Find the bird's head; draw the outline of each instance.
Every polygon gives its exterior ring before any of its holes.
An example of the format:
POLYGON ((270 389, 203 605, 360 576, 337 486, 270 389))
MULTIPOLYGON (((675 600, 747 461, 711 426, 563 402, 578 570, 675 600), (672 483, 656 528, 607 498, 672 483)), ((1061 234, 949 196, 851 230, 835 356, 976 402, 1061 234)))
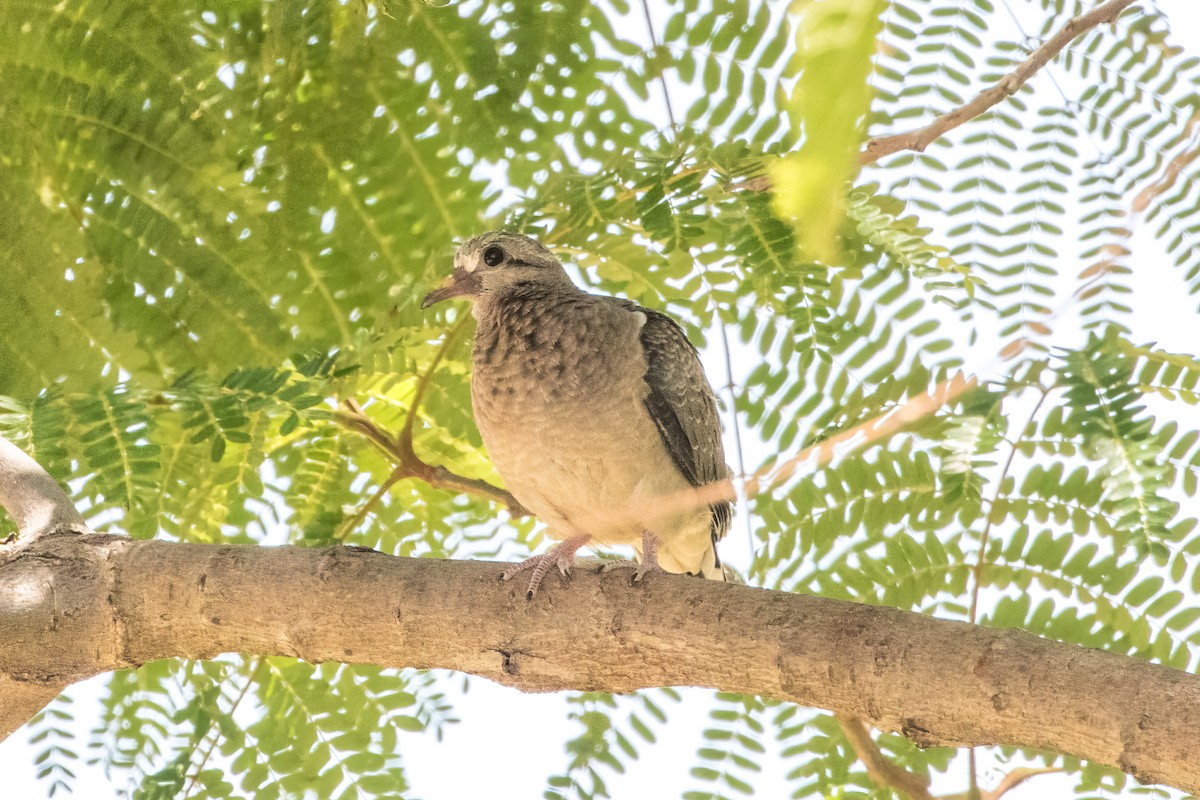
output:
POLYGON ((560 261, 545 247, 534 239, 520 234, 504 231, 493 231, 472 237, 459 247, 454 258, 454 272, 444 283, 425 297, 422 303, 422 309, 455 296, 473 299, 521 283, 532 283, 553 286, 572 285, 560 261))

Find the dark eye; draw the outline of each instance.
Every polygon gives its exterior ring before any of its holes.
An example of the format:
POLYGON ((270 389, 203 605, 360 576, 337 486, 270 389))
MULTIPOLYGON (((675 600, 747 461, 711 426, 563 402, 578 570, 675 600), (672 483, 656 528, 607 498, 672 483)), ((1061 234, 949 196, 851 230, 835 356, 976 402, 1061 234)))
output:
POLYGON ((492 267, 496 266, 503 261, 505 257, 505 253, 503 249, 497 246, 491 246, 486 249, 483 254, 483 260, 486 265, 492 267))

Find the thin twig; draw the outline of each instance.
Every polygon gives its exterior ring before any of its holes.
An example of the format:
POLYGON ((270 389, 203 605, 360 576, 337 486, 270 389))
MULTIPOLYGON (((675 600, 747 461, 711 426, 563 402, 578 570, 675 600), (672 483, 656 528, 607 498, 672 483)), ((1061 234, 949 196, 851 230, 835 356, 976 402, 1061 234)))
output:
MULTIPOLYGON (((986 552, 993 520, 996 514, 989 514, 981 535, 978 559, 972 570, 973 583, 967 620, 973 624, 976 622, 982 573, 985 565, 986 552)), ((1014 440, 1008 457, 1003 467, 996 485, 996 491, 992 499, 993 507, 997 503, 1026 429, 1033 423, 1050 390, 1045 387, 1040 387, 1042 393, 1025 423, 1014 440)))
MULTIPOLYGON (((738 478, 745 488, 747 476, 742 439, 741 428, 737 413, 737 397, 736 386, 733 373, 731 350, 726 326, 719 319, 722 343, 728 394, 729 394, 731 426, 734 434, 735 449, 738 471, 738 478)), ((743 512, 748 543, 751 553, 754 553, 755 544, 752 524, 749 508, 745 508, 743 512)))
MULTIPOLYGON (((1054 767, 1018 767, 1005 774, 994 790, 981 790, 974 786, 972 791, 942 795, 936 800, 1000 800, 1006 794, 1030 779, 1040 775, 1065 772, 1064 768, 1054 767)), ((970 752, 974 754, 974 747, 970 752)))
POLYGON ((402 431, 400 440, 409 442, 410 447, 413 440, 413 430, 418 411, 422 403, 433 374, 446 354, 451 348, 461 333, 465 330, 470 319, 469 315, 463 315, 446 336, 441 346, 437 351, 426 370, 418 379, 402 431))
MULTIPOLYGON (((216 734, 210 742, 206 752, 190 778, 187 786, 182 796, 183 800, 187 800, 196 784, 207 763, 211 757, 222 737, 222 733, 214 718, 210 723, 210 732, 213 727, 217 727, 216 734)), ((227 712, 228 716, 232 717, 255 681, 255 677, 265 659, 257 658, 247 677, 245 684, 227 712)))
POLYGON ((421 468, 413 447, 413 433, 417 414, 434 372, 459 335, 465 328, 469 317, 464 316, 449 332, 424 373, 419 376, 401 433, 395 438, 378 426, 365 415, 360 405, 352 397, 343 402, 349 414, 344 412, 340 418, 343 424, 359 432, 380 449, 386 457, 396 461, 397 465, 367 501, 363 503, 353 516, 344 521, 335 532, 333 538, 340 541, 359 525, 394 485, 404 478, 413 477, 421 468))
POLYGON ((968 789, 966 796, 967 800, 981 800, 980 790, 978 784, 977 747, 971 747, 968 752, 968 789))
MULTIPOLYGON (((986 553, 994 514, 989 512, 980 540, 980 546, 977 560, 971 571, 971 591, 968 614, 968 621, 973 624, 976 622, 982 581, 982 573, 985 565, 986 553)), ((1001 471, 991 503, 993 508, 997 503, 1025 432, 1032 423, 1049 393, 1049 389, 1041 386, 1042 392, 1029 417, 1012 442, 1009 455, 1001 471)), ((973 746, 969 752, 968 766, 969 770, 969 800, 980 800, 983 796, 979 789, 976 762, 976 750, 973 746)))
POLYGON ((435 369, 466 326, 466 316, 448 334, 424 374, 419 377, 400 435, 393 435, 368 417, 354 398, 347 398, 333 416, 339 424, 362 435, 396 466, 384 483, 337 533, 339 539, 359 524, 395 483, 406 478, 417 478, 437 488, 477 495, 506 506, 510 515, 516 517, 528 515, 528 511, 507 491, 482 480, 459 475, 444 467, 431 465, 417 456, 413 447, 413 431, 418 410, 435 369))
POLYGON ((367 501, 363 503, 353 516, 345 520, 334 533, 332 538, 336 541, 342 541, 348 534, 359 526, 371 511, 382 499, 394 485, 406 476, 401 468, 397 466, 367 501))
POLYGON ((926 778, 897 765, 885 756, 877 746, 864 722, 860 718, 839 714, 835 716, 855 753, 865 766, 869 776, 879 786, 893 789, 912 800, 936 800, 929 790, 929 784, 926 778))
MULTIPOLYGON (((665 73, 660 68, 658 76, 661 82, 662 88, 667 114, 672 130, 678 129, 673 111, 665 75, 665 73)), ((642 0, 642 4, 644 12, 646 23, 652 45, 655 51, 655 59, 658 55, 658 44, 655 33, 651 16, 648 0, 642 0)))
POLYGON ((1053 767, 1041 768, 1018 767, 1012 770, 1005 775, 995 789, 983 793, 983 800, 999 800, 1009 791, 1017 787, 1026 781, 1039 775, 1064 772, 1062 768, 1053 767))
POLYGON ((395 438, 367 417, 353 401, 346 401, 343 408, 335 412, 335 419, 344 426, 359 433, 378 446, 385 455, 397 465, 393 475, 400 473, 396 480, 415 478, 422 480, 434 487, 481 496, 506 506, 510 515, 516 517, 528 515, 528 511, 507 491, 482 480, 459 475, 443 467, 431 465, 419 458, 411 448, 395 438))

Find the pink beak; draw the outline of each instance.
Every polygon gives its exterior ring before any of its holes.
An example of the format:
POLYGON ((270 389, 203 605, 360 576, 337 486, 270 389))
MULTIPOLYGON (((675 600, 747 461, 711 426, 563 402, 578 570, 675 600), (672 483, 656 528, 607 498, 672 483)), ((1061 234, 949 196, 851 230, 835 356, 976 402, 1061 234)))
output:
POLYGON ((423 310, 435 304, 451 298, 476 295, 479 291, 480 285, 478 278, 474 273, 468 272, 464 269, 459 268, 436 289, 426 295, 421 305, 423 310))

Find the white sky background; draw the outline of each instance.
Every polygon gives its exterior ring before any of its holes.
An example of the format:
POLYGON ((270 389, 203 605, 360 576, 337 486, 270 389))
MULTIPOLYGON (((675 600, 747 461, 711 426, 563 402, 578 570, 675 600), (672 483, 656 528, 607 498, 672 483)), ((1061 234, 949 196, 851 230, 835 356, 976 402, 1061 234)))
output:
MULTIPOLYGON (((461 676, 448 676, 444 686, 461 723, 447 727, 442 743, 426 734, 403 734, 401 756, 413 789, 409 798, 541 798, 549 775, 562 772, 568 762, 563 743, 578 733, 579 725, 568 720, 567 694, 527 695, 472 677, 466 697, 451 688, 465 684, 461 676)), ((635 744, 641 756, 622 777, 601 769, 611 795, 616 798, 678 797, 685 790, 703 788, 687 774, 696 757, 711 705, 708 690, 684 690, 684 702, 666 706, 670 722, 656 730, 658 745, 635 744)), ((1148 230, 1135 233, 1133 262, 1137 271, 1131 323, 1134 342, 1157 341, 1182 348, 1195 341, 1196 299, 1183 293, 1181 277, 1148 230)), ((47 787, 35 779, 37 746, 29 745, 27 732, 19 732, 0 745, 0 800, 44 798, 47 787)), ((1158 0, 1157 5, 1168 13, 1176 39, 1200 54, 1200 2, 1196 0, 1158 0)), ((70 688, 80 747, 85 745, 107 677, 102 676, 70 688)), ((74 797, 84 800, 115 800, 127 786, 109 784, 98 766, 86 767, 87 751, 80 752, 74 797)), ((1040 777, 1005 796, 1014 800, 1074 797, 1074 779, 1064 776, 1040 777)), ((788 768, 769 747, 763 760, 764 772, 754 783, 759 797, 782 798, 792 794, 784 777, 788 768)), ((742 524, 736 523, 722 553, 737 567, 748 563, 748 547, 742 524)), ((949 775, 935 780, 934 793, 965 792, 966 762, 961 757, 949 775)), ((981 750, 979 765, 983 787, 991 787, 1005 770, 986 750, 981 750)), ((705 353, 706 366, 715 383, 723 383, 724 365, 718 346, 705 353)), ((1032 80, 1040 88, 1056 70, 1053 65, 1032 80)), ((758 453, 747 453, 748 466, 759 462, 758 453)), ((652 101, 661 98, 657 84, 652 89, 652 101)), ((1062 269, 1073 275, 1085 265, 1062 269)), ((676 112, 685 104, 676 99, 676 112)))

